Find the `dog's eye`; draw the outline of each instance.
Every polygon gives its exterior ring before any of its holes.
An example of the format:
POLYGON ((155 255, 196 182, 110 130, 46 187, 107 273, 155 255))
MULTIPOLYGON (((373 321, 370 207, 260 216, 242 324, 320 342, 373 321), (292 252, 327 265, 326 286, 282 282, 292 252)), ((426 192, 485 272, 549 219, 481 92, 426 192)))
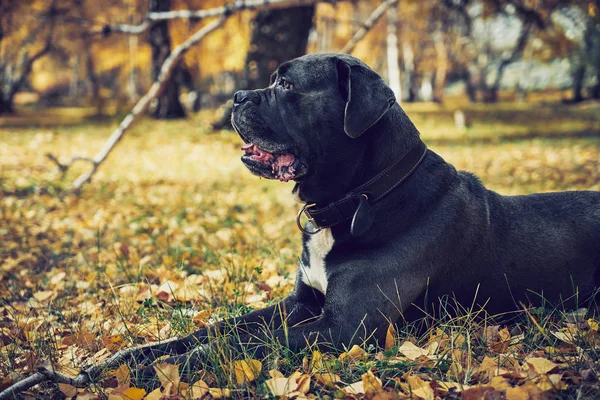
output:
POLYGON ((281 86, 285 89, 288 90, 293 88, 295 86, 291 82, 285 79, 280 79, 279 84, 281 86))

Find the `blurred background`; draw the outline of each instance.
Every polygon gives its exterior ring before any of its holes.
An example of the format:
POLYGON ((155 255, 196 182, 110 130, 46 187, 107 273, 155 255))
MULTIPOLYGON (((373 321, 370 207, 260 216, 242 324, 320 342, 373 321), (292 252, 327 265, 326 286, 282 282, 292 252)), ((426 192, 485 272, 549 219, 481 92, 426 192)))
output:
MULTIPOLYGON (((573 103, 600 98, 600 2, 596 0, 399 0, 356 46, 352 54, 362 59, 388 80, 402 101, 442 103, 458 99, 470 102, 537 101, 541 93, 549 101, 573 103)), ((110 27, 121 24, 136 26, 144 22, 149 12, 208 9, 226 4, 218 0, 107 0, 102 2, 83 0, 1 0, 0 9, 0 115, 6 115, 27 107, 92 107, 95 115, 110 115, 128 108, 146 92, 172 48, 183 41, 206 22, 183 17, 161 21, 136 34, 116 32, 110 27)), ((342 2, 326 1, 310 6, 261 11, 243 11, 235 14, 220 28, 190 50, 179 64, 165 92, 150 108, 155 118, 184 118, 191 113, 220 106, 239 88, 267 87, 270 73, 282 62, 306 53, 339 51, 382 1, 357 0, 342 2)), ((226 126, 226 117, 217 127, 226 126)))

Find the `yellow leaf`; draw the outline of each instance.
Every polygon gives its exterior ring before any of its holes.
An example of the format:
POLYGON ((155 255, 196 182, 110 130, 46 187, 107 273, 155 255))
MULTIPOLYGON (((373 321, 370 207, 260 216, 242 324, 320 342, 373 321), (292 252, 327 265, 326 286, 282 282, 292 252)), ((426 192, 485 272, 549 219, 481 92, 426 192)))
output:
POLYGON ((553 362, 541 357, 533 357, 535 358, 530 358, 526 360, 527 364, 533 367, 536 373, 541 374, 545 374, 559 367, 559 365, 554 363, 553 362))
POLYGON ((73 397, 77 395, 77 388, 71 385, 67 384, 59 383, 58 385, 61 392, 67 397, 73 397))
POLYGON ((322 370, 323 368, 323 359, 321 352, 317 351, 314 351, 310 365, 310 372, 318 372, 322 370))
POLYGON ((423 380, 417 376, 412 375, 407 378, 408 386, 410 390, 407 394, 415 396, 425 400, 434 400, 435 396, 434 397, 434 392, 429 383, 423 380))
POLYGON ((209 392, 212 397, 216 399, 227 398, 231 396, 231 393, 229 389, 209 388, 209 392))
POLYGON ((262 363, 258 360, 239 360, 232 363, 233 368, 236 382, 239 385, 250 382, 254 381, 260 374, 262 367, 262 363))
POLYGON ((361 381, 355 382, 347 386, 342 389, 343 392, 350 395, 357 394, 364 394, 365 392, 364 386, 362 380, 361 381))
POLYGON ((299 387, 295 379, 283 378, 278 378, 268 379, 265 383, 270 393, 274 396, 284 396, 288 397, 290 393, 295 391, 299 387))
POLYGON ((147 392, 143 389, 135 388, 136 387, 131 387, 122 392, 121 396, 125 399, 130 400, 139 400, 143 399, 143 398, 146 393, 147 392))
POLYGON ((155 389, 155 390, 148 394, 149 395, 145 397, 144 400, 161 400, 163 396, 163 394, 160 389, 155 389))
POLYGON ((381 380, 379 378, 375 377, 373 373, 369 370, 368 372, 362 375, 362 381, 365 394, 381 392, 383 389, 381 380))
POLYGON ((536 382, 537 387, 543 391, 560 390, 564 390, 568 387, 562 380, 563 374, 552 374, 550 375, 541 375, 539 382, 536 382))
POLYGON ((429 351, 427 349, 423 349, 419 347, 408 341, 407 341, 399 347, 399 352, 409 359, 413 361, 422 356, 427 355, 429 351))
POLYGON ((117 379, 118 383, 119 387, 120 386, 126 383, 129 383, 130 377, 130 373, 129 368, 126 364, 122 364, 118 369, 114 371, 114 374, 117 379))
POLYGON ((273 369, 268 372, 272 379, 273 378, 284 378, 284 375, 279 371, 275 369, 273 369))
POLYGON ((41 303, 51 298, 54 292, 52 291, 39 291, 33 294, 34 299, 41 303))
POLYGON ((387 329, 385 342, 384 349, 388 350, 394 347, 395 343, 395 337, 396 333, 393 324, 390 324, 387 329))
POLYGON ((298 386, 297 391, 304 394, 307 394, 310 389, 310 385, 311 379, 310 375, 305 374, 298 377, 297 382, 298 386))
POLYGON ((318 382, 325 386, 329 388, 331 388, 335 387, 335 384, 341 380, 340 376, 335 374, 327 373, 320 374, 318 373, 313 375, 318 382))
POLYGON ((367 352, 365 351, 357 345, 353 345, 353 347, 347 352, 342 353, 339 357, 339 360, 343 360, 347 358, 351 359, 352 360, 359 360, 367 356, 367 352))
POLYGON ((589 318, 587 321, 588 324, 593 331, 597 332, 599 328, 599 323, 592 318, 589 318))
POLYGON ((203 381, 202 380, 198 380, 191 386, 188 393, 188 397, 192 399, 198 399, 203 397, 208 393, 209 389, 208 385, 203 381))
POLYGON ((162 388, 166 388, 169 383, 173 383, 173 386, 177 386, 180 380, 179 371, 179 365, 175 365, 166 363, 162 363, 154 366, 154 369, 159 380, 160 380, 162 388))
POLYGON ((506 388, 506 400, 521 400, 540 399, 541 390, 537 386, 531 382, 527 382, 520 386, 506 388))

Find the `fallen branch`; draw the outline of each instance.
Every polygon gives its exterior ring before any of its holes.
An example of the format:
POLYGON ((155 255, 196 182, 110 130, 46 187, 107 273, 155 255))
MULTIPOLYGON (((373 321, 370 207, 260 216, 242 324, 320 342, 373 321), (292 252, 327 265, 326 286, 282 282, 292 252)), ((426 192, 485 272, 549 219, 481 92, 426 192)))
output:
POLYGON ((363 24, 361 27, 346 44, 340 51, 340 53, 351 53, 360 40, 362 40, 374 25, 384 14, 387 9, 397 4, 399 0, 386 0, 377 7, 363 24))
POLYGON ((88 157, 82 156, 73 156, 65 163, 61 163, 57 158, 57 157, 50 153, 46 153, 46 157, 56 164, 59 170, 64 174, 70 167, 75 161, 86 161, 92 164, 93 168, 97 168, 96 162, 92 159, 88 157))
POLYGON ((14 384, 0 393, 0 400, 13 399, 17 398, 17 395, 43 382, 64 383, 79 388, 87 387, 96 382, 102 377, 105 372, 116 369, 122 364, 137 360, 142 360, 153 361, 159 356, 169 354, 171 346, 180 340, 176 337, 168 340, 144 345, 123 350, 116 353, 108 359, 101 363, 81 371, 77 376, 73 378, 47 368, 39 368, 37 373, 14 384))

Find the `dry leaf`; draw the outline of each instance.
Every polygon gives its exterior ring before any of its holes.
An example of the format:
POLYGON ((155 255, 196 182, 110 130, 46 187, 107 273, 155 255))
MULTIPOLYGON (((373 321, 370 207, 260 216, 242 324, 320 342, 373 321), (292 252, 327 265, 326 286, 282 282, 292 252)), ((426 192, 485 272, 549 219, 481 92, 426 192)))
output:
POLYGON ((347 352, 342 353, 339 357, 339 360, 349 359, 354 360, 358 360, 362 359, 368 355, 368 353, 357 345, 353 345, 351 349, 347 352))
POLYGON ((240 360, 232 362, 232 368, 234 372, 235 380, 238 385, 240 385, 254 381, 260 374, 262 367, 262 363, 258 360, 240 360))
POLYGON ((61 392, 67 397, 73 397, 77 395, 77 388, 71 385, 62 383, 59 383, 58 386, 61 392))
POLYGON ((139 400, 143 399, 146 392, 144 389, 134 388, 136 387, 130 387, 122 392, 121 395, 124 399, 129 400, 139 400))
POLYGON ((114 375, 117 379, 119 386, 120 386, 126 383, 129 383, 130 379, 130 372, 129 368, 126 364, 122 364, 118 369, 114 371, 114 375))
POLYGON ((388 350, 394 347, 395 345, 395 337, 396 333, 393 324, 390 324, 387 329, 385 342, 384 349, 388 350))
POLYGON ((231 392, 229 389, 211 388, 210 387, 209 392, 212 397, 216 399, 227 398, 231 396, 231 392))
POLYGON ((325 386, 329 388, 333 388, 337 382, 340 382, 341 380, 340 376, 335 374, 329 373, 317 373, 313 375, 318 382, 325 386))
POLYGON ((160 389, 159 387, 158 389, 156 389, 147 395, 144 399, 145 400, 160 400, 163 398, 163 394, 160 389))
POLYGON ((429 352, 428 349, 423 349, 419 347, 408 341, 407 341, 400 346, 399 351, 403 355, 410 360, 413 361, 422 356, 426 356, 429 352))
POLYGON ((268 379, 265 383, 270 393, 274 396, 284 396, 289 397, 289 393, 296 391, 298 385, 295 379, 283 378, 278 378, 268 379))
POLYGON ((408 392, 407 390, 408 395, 416 396, 421 399, 428 400, 434 400, 435 396, 434 392, 429 383, 429 382, 422 380, 419 376, 411 375, 407 377, 408 392))
POLYGON ((318 372, 322 370, 323 368, 323 357, 320 351, 314 351, 312 357, 310 365, 310 372, 318 372))
POLYGON ((162 363, 154 366, 154 369, 159 380, 160 380, 162 388, 166 388, 169 383, 172 383, 175 387, 179 385, 180 380, 179 369, 179 365, 175 365, 166 363, 162 363))
POLYGON ((204 381, 200 380, 198 380, 191 386, 189 388, 187 392, 189 398, 192 399, 199 399, 205 396, 209 391, 209 387, 204 381))
POLYGON ((536 373, 541 374, 545 374, 559 367, 559 365, 554 363, 553 362, 541 357, 536 357, 532 358, 526 359, 526 363, 532 366, 536 373))
POLYGON ((361 376, 362 380, 364 392, 366 394, 371 394, 383 391, 383 389, 381 380, 378 378, 369 370, 369 371, 361 376))

